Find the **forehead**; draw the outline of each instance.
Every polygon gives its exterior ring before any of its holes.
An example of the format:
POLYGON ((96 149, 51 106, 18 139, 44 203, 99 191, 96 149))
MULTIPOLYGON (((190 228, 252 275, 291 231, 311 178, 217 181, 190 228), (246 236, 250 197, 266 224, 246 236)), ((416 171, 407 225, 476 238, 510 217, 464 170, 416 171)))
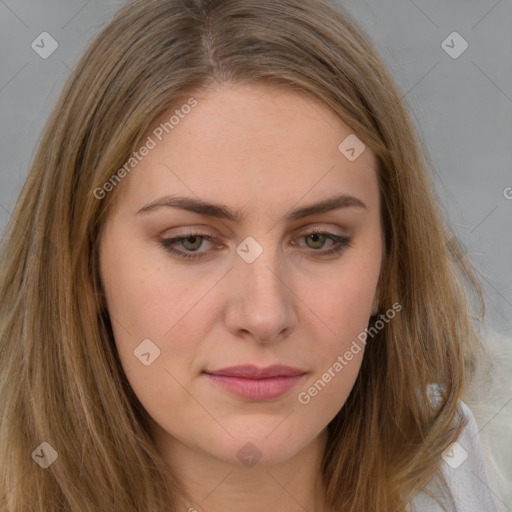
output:
MULTIPOLYGON (((278 202, 297 202, 303 197, 313 200, 336 191, 366 196, 367 201, 374 200, 377 177, 377 161, 375 155, 359 141, 351 128, 328 107, 311 96, 280 87, 259 84, 250 86, 220 86, 208 92, 194 94, 195 107, 181 109, 179 103, 162 116, 147 135, 153 141, 152 148, 125 180, 123 195, 134 206, 142 207, 141 202, 154 200, 157 195, 176 193, 205 198, 225 198, 227 203, 234 204, 263 201, 278 202)), ((184 99, 182 105, 191 104, 184 99)))

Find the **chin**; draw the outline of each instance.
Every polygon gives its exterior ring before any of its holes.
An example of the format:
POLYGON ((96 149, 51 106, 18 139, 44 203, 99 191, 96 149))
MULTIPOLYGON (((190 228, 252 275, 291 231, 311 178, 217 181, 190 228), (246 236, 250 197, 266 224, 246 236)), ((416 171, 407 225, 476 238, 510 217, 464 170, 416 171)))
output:
POLYGON ((256 424, 252 423, 250 427, 239 425, 237 429, 227 424, 226 429, 234 437, 222 436, 222 439, 212 440, 208 444, 209 450, 212 455, 226 463, 241 468, 245 467, 250 468, 255 467, 262 468, 274 466, 283 463, 297 455, 302 449, 314 440, 316 436, 305 431, 303 426, 292 424, 291 419, 275 418, 256 424), (215 452, 210 451, 214 445, 215 452), (291 423, 285 427, 286 422, 291 423))

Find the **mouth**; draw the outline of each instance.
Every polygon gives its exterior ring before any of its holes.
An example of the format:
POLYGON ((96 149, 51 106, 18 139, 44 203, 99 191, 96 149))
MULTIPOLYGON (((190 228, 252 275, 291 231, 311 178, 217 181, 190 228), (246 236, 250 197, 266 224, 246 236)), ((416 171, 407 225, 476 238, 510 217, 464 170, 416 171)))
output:
POLYGON ((251 400, 268 400, 276 398, 284 394, 295 386, 307 375, 306 371, 291 367, 280 365, 276 365, 264 368, 260 368, 250 365, 244 365, 203 372, 210 380, 213 383, 222 389, 238 396, 251 400))

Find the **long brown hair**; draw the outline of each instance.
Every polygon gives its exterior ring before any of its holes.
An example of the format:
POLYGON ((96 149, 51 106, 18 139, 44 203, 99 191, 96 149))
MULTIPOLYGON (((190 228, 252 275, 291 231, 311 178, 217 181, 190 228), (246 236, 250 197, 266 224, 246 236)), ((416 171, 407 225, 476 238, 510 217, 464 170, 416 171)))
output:
POLYGON ((112 22, 93 41, 70 76, 43 133, 41 143, 5 236, 0 273, 0 404, 0 458, 3 462, 0 496, 2 510, 10 512, 77 511, 176 511, 174 496, 184 488, 156 450, 148 426, 148 416, 130 388, 117 355, 98 271, 98 238, 122 182, 100 200, 96 194, 144 140, 164 112, 213 85, 267 83, 306 93, 330 106, 377 156, 387 254, 381 277, 380 314, 398 302, 403 310, 369 341, 359 375, 347 402, 328 426, 329 436, 323 467, 328 505, 334 510, 355 512, 398 511, 439 471, 442 451, 457 438, 464 424, 457 411, 480 341, 479 329, 484 310, 481 290, 469 263, 440 210, 429 174, 431 163, 394 80, 360 26, 340 7, 326 0, 137 0, 123 7, 112 22), (30 456, 45 441, 59 454, 57 460, 44 470, 30 456), (439 384, 439 402, 430 400, 428 385, 439 384), (473 292, 477 305, 466 299, 473 292))

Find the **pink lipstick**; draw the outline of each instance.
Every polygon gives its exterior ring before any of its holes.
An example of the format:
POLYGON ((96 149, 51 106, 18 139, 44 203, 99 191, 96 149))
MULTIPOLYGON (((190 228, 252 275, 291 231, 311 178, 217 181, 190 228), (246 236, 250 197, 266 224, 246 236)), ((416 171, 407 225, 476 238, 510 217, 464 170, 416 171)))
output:
POLYGON ((291 367, 282 365, 275 365, 263 368, 259 368, 252 365, 242 365, 204 372, 211 381, 223 389, 241 397, 252 400, 269 400, 280 396, 292 388, 306 375, 306 371, 291 367))

